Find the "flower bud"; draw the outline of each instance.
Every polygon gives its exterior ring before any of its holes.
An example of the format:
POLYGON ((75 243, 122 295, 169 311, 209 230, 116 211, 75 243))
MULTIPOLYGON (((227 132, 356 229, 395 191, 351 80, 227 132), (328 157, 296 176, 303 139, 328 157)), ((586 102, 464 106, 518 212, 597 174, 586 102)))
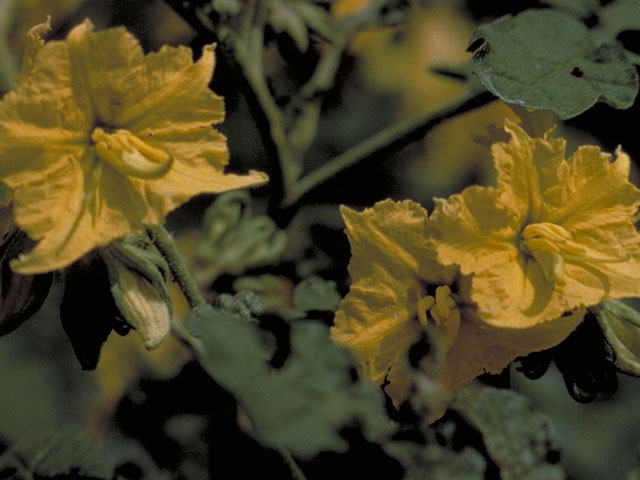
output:
POLYGON ((127 323, 139 333, 146 348, 151 349, 156 348, 170 334, 171 322, 172 302, 165 282, 168 269, 166 263, 146 236, 142 235, 132 235, 122 240, 115 242, 100 253, 108 268, 112 295, 118 309, 127 323))

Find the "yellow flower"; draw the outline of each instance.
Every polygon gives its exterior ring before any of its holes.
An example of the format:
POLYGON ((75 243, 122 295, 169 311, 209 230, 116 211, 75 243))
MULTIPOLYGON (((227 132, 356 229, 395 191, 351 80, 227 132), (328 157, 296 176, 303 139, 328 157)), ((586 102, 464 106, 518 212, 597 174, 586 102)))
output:
POLYGON ((135 37, 120 27, 94 33, 88 20, 72 29, 65 41, 48 41, 35 54, 17 89, 8 93, 0 102, 0 179, 12 189, 15 222, 38 244, 33 250, 14 261, 11 268, 20 273, 37 273, 65 267, 97 246, 103 246, 115 239, 143 229, 145 224, 162 224, 167 213, 195 195, 206 192, 218 192, 263 183, 267 178, 263 173, 251 172, 247 176, 225 175, 223 170, 229 158, 225 137, 210 127, 224 119, 223 100, 208 89, 214 66, 213 47, 206 47, 199 61, 193 63, 191 49, 166 47, 145 56, 135 37))
MULTIPOLYGON (((432 219, 438 238, 435 242, 439 260, 447 265, 458 265, 463 275, 472 275, 469 297, 477 306, 483 321, 494 326, 523 329, 555 320, 578 307, 595 305, 603 299, 640 296, 640 237, 634 225, 634 216, 640 202, 640 191, 628 182, 630 164, 628 156, 618 150, 614 162, 596 146, 581 146, 569 159, 565 159, 565 139, 531 138, 518 126, 508 121, 505 128, 511 135, 510 142, 493 144, 492 153, 498 174, 498 188, 469 187, 460 194, 437 200, 432 219)), ((563 329, 562 321, 553 321, 553 328, 563 329)))
MULTIPOLYGON (((430 239, 432 234, 427 211, 412 201, 395 202, 386 200, 361 213, 342 208, 352 252, 349 269, 352 279, 350 291, 339 306, 331 332, 331 338, 347 347, 354 355, 360 374, 378 384, 389 381, 386 390, 396 405, 406 399, 411 392, 412 380, 404 365, 410 347, 420 340, 424 328, 434 328, 441 338, 445 354, 441 371, 435 380, 447 393, 455 392, 484 372, 498 373, 515 357, 553 346, 564 338, 548 334, 546 327, 525 331, 495 328, 485 324, 478 319, 473 305, 456 291, 457 269, 443 266, 436 262, 436 251, 430 239)), ((584 312, 563 322, 563 335, 567 336, 581 319, 584 312)))

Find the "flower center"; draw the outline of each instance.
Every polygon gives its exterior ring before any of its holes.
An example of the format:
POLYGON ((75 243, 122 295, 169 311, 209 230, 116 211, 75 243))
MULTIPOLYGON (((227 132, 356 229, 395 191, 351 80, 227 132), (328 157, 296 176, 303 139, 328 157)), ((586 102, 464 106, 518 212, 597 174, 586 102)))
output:
POLYGON ((460 325, 460 312, 457 307, 456 303, 451 294, 451 288, 447 285, 443 285, 436 288, 435 296, 428 295, 419 300, 417 306, 418 316, 418 320, 425 328, 429 326, 429 316, 441 334, 445 345, 445 351, 450 349, 457 337, 460 325))
POLYGON ((107 133, 101 127, 96 127, 91 134, 91 139, 94 143, 96 151, 99 157, 107 162, 120 173, 137 178, 152 179, 161 177, 170 169, 172 161, 171 155, 165 151, 152 146, 127 130, 120 129, 107 133))
POLYGON ((519 247, 523 252, 533 257, 540 266, 548 282, 563 284, 564 266, 565 261, 576 263, 616 263, 628 260, 629 256, 614 258, 601 258, 590 256, 587 248, 573 241, 571 233, 557 224, 546 222, 529 224, 523 231, 520 238, 519 247))

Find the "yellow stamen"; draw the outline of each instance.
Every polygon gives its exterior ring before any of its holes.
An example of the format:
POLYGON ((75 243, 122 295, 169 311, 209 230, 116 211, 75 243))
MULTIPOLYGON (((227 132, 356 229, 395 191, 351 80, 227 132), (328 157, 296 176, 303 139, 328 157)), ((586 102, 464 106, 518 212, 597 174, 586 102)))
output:
POLYGON ((435 303, 434 297, 429 295, 429 296, 424 297, 418 301, 417 305, 418 319, 422 326, 426 328, 428 326, 427 311, 432 308, 435 303))
POLYGON ((153 147, 129 131, 121 129, 108 133, 98 126, 92 131, 91 138, 94 143, 97 154, 119 172, 129 176, 140 178, 151 179, 162 177, 171 167, 171 155, 163 150, 153 147))
POLYGON ((428 323, 427 311, 429 312, 439 332, 444 343, 445 350, 447 350, 452 346, 456 339, 460 328, 460 312, 456 307, 456 303, 451 294, 450 286, 444 285, 436 288, 435 297, 431 296, 427 296, 419 300, 417 306, 419 322, 427 329, 428 323))

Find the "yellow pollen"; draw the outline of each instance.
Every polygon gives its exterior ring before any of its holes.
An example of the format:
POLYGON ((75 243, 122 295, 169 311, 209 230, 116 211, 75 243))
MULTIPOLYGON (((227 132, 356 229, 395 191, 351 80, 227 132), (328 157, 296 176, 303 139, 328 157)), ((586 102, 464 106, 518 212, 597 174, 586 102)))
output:
POLYGON ((417 302, 418 320, 424 328, 428 327, 428 320, 427 313, 428 311, 442 337, 446 351, 452 346, 458 334, 460 326, 460 312, 456 307, 456 301, 452 298, 450 286, 443 285, 436 288, 435 297, 430 295, 422 298, 417 302))
POLYGON ((614 263, 623 262, 630 258, 629 253, 623 257, 605 258, 587 256, 587 248, 573 241, 570 232, 559 225, 547 222, 529 224, 523 231, 520 239, 519 248, 525 253, 533 257, 540 266, 547 281, 554 283, 563 284, 564 262, 567 261, 575 263, 614 263))
POLYGON ((127 130, 121 129, 108 133, 98 126, 92 131, 91 138, 95 145, 95 149, 99 157, 105 160, 120 173, 137 178, 152 179, 162 177, 171 167, 171 155, 165 151, 152 146, 127 130))

